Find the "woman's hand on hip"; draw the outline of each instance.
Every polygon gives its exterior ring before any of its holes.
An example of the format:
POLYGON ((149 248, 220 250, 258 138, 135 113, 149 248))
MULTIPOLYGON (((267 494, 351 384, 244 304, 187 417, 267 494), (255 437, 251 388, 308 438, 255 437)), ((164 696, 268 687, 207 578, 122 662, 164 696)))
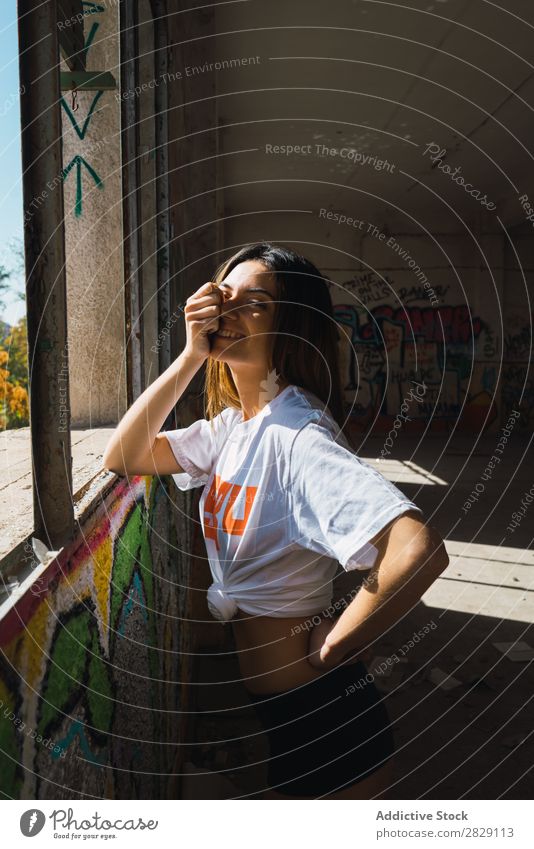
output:
POLYGON ((347 665, 361 661, 365 662, 371 659, 372 653, 370 649, 366 649, 359 651, 356 649, 341 657, 336 656, 330 648, 325 643, 326 637, 335 625, 335 620, 327 617, 322 617, 321 622, 313 627, 311 631, 308 646, 308 661, 310 665, 317 669, 327 670, 342 665, 347 665))

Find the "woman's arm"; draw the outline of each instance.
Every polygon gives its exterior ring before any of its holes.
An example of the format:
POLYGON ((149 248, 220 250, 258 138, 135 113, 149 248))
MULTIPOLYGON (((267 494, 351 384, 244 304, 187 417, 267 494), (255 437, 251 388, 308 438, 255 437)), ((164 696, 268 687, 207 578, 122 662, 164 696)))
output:
MULTIPOLYGON (((178 401, 202 364, 202 359, 183 351, 176 359, 135 401, 122 418, 108 442, 103 457, 103 467, 121 475, 141 474, 155 464, 155 457, 150 461, 150 455, 161 427, 169 413, 178 401)), ((167 447, 167 454, 171 456, 171 451, 167 447)), ((162 468, 159 473, 164 473, 162 468)))
POLYGON ((442 539, 435 530, 427 526, 413 513, 406 513, 395 520, 371 541, 378 550, 377 560, 357 595, 337 620, 327 635, 320 653, 309 659, 315 668, 328 669, 340 664, 348 655, 360 653, 412 608, 428 588, 445 569, 449 561, 442 539))
POLYGON ((221 293, 210 280, 187 299, 184 311, 186 334, 186 343, 183 351, 176 359, 135 401, 120 421, 106 447, 103 457, 103 467, 121 475, 148 474, 165 474, 180 470, 164 435, 158 438, 158 433, 166 418, 210 353, 211 345, 209 334, 217 330, 221 308, 221 293))
MULTIPOLYGON (((308 644, 308 651, 307 660, 316 668, 326 668, 326 665, 320 659, 320 653, 328 634, 333 628, 340 617, 331 617, 322 615, 319 623, 313 625, 311 629, 308 644)), ((334 665, 350 664, 358 661, 362 661, 366 662, 372 659, 372 650, 368 648, 361 651, 351 652, 348 658, 338 662, 334 665)))

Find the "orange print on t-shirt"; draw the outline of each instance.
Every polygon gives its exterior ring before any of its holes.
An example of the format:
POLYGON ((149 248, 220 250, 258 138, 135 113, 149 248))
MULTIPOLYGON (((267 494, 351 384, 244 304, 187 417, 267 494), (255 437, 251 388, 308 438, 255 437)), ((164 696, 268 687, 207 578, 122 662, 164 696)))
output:
POLYGON ((218 535, 219 529, 230 535, 242 536, 246 527, 252 506, 255 499, 258 487, 250 486, 245 486, 245 512, 242 518, 235 517, 233 513, 234 504, 244 486, 222 480, 219 476, 215 475, 205 500, 204 507, 204 523, 205 537, 213 540, 219 550, 218 535))

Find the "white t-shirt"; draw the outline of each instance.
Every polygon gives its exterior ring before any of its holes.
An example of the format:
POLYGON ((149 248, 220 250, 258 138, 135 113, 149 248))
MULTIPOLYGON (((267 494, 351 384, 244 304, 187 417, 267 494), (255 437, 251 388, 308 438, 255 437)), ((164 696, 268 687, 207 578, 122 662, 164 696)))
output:
POLYGON ((239 609, 250 615, 285 617, 315 614, 329 607, 332 599, 332 582, 339 562, 345 570, 372 568, 378 551, 367 542, 394 518, 411 509, 422 513, 401 491, 356 455, 321 400, 300 386, 288 385, 255 416, 243 422, 241 411, 229 406, 210 422, 203 418, 184 428, 165 432, 177 461, 185 471, 172 477, 181 490, 205 486, 199 503, 201 524, 213 579, 207 598, 211 614, 217 619, 229 621, 239 609))

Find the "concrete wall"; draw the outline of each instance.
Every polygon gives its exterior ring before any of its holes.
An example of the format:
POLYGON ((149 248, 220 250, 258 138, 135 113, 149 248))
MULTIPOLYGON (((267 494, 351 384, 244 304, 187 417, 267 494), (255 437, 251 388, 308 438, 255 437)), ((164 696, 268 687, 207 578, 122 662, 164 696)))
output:
POLYGON ((83 530, 74 547, 53 562, 2 621, 0 680, 0 748, 3 752, 0 789, 7 797, 28 799, 63 798, 178 798, 179 780, 169 774, 180 772, 185 750, 176 744, 185 741, 188 704, 190 633, 189 562, 184 553, 192 547, 184 531, 177 544, 178 511, 168 487, 174 487, 170 478, 136 478, 128 484, 121 480, 83 530))
MULTIPOLYGON (((331 276, 338 320, 347 333, 343 377, 354 430, 389 430, 415 377, 427 386, 423 402, 411 405, 411 428, 448 432, 454 429, 475 434, 505 422, 510 395, 521 396, 522 377, 506 348, 508 335, 522 348, 530 312, 520 271, 514 271, 507 236, 531 208, 534 166, 530 150, 531 122, 526 105, 534 83, 507 50, 495 51, 495 41, 523 46, 524 31, 510 12, 486 16, 481 3, 447 4, 448 16, 407 14, 403 4, 312 4, 297 0, 293 3, 216 5, 216 40, 207 25, 198 49, 199 85, 213 85, 219 97, 219 177, 224 189, 222 244, 227 255, 242 242, 264 239, 294 246, 331 276), (475 18, 484 21, 484 38, 466 38, 475 18), (425 290, 419 268, 430 283, 425 290), (322 50, 328 33, 328 57, 322 50)), ((524 235, 521 258, 532 278, 532 261, 524 235)))
MULTIPOLYGON (((139 123, 138 128, 139 150, 140 204, 141 211, 140 232, 141 271, 143 291, 143 323, 144 347, 145 385, 149 385, 158 376, 158 354, 154 349, 157 339, 157 282, 156 229, 155 166, 156 161, 155 144, 155 118, 154 87, 146 86, 139 95, 139 123)), ((148 0, 143 0, 138 4, 139 24, 139 86, 155 80, 154 53, 154 38, 152 16, 148 0)))
POLYGON ((500 418, 499 402, 496 394, 500 360, 502 353, 501 310, 503 283, 503 239, 499 234, 480 230, 471 236, 465 233, 441 232, 439 227, 424 235, 405 227, 401 229, 366 221, 355 246, 359 264, 341 263, 324 269, 336 284, 332 291, 336 315, 346 333, 343 348, 343 377, 347 401, 353 406, 351 416, 354 429, 390 430, 403 402, 410 404, 406 431, 449 431, 454 427, 463 432, 477 433, 497 426, 500 418), (414 401, 412 391, 418 386, 419 400, 414 401))
POLYGON ((505 246, 504 334, 501 397, 502 418, 504 422, 512 409, 521 411, 520 425, 524 431, 531 434, 534 424, 534 368, 532 364, 532 339, 534 292, 534 234, 530 222, 516 228, 505 246))
MULTIPOLYGON (((74 544, 53 561, 2 620, 0 678, 0 747, 5 753, 0 774, 0 791, 13 798, 180 798, 180 772, 187 755, 185 747, 192 649, 221 640, 221 626, 209 616, 204 593, 211 579, 198 529, 198 491, 178 495, 171 478, 120 479, 83 527, 74 544), (190 576, 195 568, 194 589, 190 576)), ((120 122, 120 101, 115 92, 82 92, 77 95, 78 108, 74 110, 70 93, 64 96, 64 166, 71 166, 64 180, 72 423, 77 425, 115 422, 126 410, 120 122)), ((217 261, 216 134, 212 129, 216 110, 212 82, 182 86, 185 72, 162 83, 168 85, 172 111, 170 158, 174 234, 172 311, 181 318, 180 304, 209 277, 217 261), (190 102, 207 95, 204 105, 194 107, 190 102), (202 162, 182 167, 194 158, 202 162)), ((157 335, 153 88, 146 84, 139 96, 140 246, 145 342, 145 377, 147 384, 156 377, 157 358, 151 350, 157 335)), ((119 79, 118 6, 110 4, 85 17, 89 70, 110 71, 119 79)), ((139 85, 154 80, 153 37, 148 0, 139 7, 139 85)), ((171 72, 198 58, 195 42, 174 51, 171 72)), ((182 403, 180 412, 192 421, 203 414, 198 396, 195 404, 182 403)), ((183 17, 171 16, 173 42, 184 40, 183 17)), ((189 21, 195 32, 213 19, 208 9, 189 21)), ((183 317, 173 341, 175 355, 183 345, 183 317)))
POLYGON ((528 374, 529 318, 534 287, 532 240, 526 225, 507 239, 488 214, 470 222, 470 232, 456 230, 447 222, 437 222, 427 234, 394 218, 368 217, 346 203, 346 197, 330 195, 326 205, 311 199, 308 215, 261 215, 261 222, 251 216, 236 224, 226 219, 224 234, 225 244, 266 239, 290 245, 311 258, 330 280, 336 318, 342 330, 342 377, 352 431, 389 431, 404 399, 410 399, 409 422, 403 423, 404 432, 449 432, 453 428, 470 434, 496 430, 506 422, 512 405, 522 404, 521 428, 527 428, 531 419, 532 379, 528 374), (414 380, 424 385, 422 400, 415 402, 410 394, 414 380), (343 214, 357 223, 341 224, 326 214, 343 214))
MULTIPOLYGON (((78 108, 74 111, 71 92, 63 92, 63 167, 70 170, 64 181, 65 221, 67 268, 68 334, 71 412, 73 426, 109 424, 125 411, 126 366, 124 352, 124 314, 120 118, 120 103, 114 91, 88 91, 77 93, 78 108)), ((87 8, 84 23, 88 70, 109 71, 119 80, 118 4, 96 5, 87 8), (101 11, 89 14, 89 8, 101 11)))
MULTIPOLYGON (((172 352, 175 357, 185 345, 185 328, 183 309, 186 298, 211 278, 218 263, 222 224, 220 219, 222 198, 218 189, 218 110, 214 75, 192 75, 187 69, 205 61, 213 52, 214 9, 202 6, 196 13, 169 16, 169 41, 174 45, 171 53, 167 84, 169 100, 169 172, 171 203, 171 278, 172 352)), ((182 399, 180 412, 184 425, 203 415, 202 404, 198 397, 204 372, 201 368, 182 399)))

